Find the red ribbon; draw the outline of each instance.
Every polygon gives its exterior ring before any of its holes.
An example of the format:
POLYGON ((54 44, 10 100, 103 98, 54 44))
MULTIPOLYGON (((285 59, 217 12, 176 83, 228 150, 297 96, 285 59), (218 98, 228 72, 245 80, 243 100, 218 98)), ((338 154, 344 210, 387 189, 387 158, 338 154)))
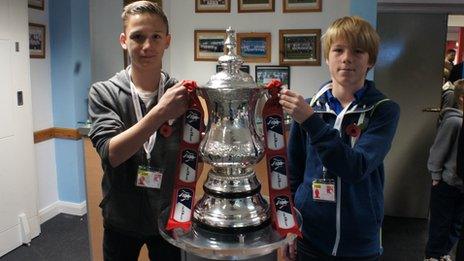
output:
POLYGON ((272 213, 272 222, 273 226, 281 236, 285 236, 289 233, 295 234, 301 237, 301 233, 299 230, 288 181, 288 162, 286 152, 287 142, 285 136, 285 120, 282 107, 279 103, 279 99, 278 95, 282 87, 282 83, 277 80, 273 80, 267 84, 268 92, 271 96, 265 104, 263 110, 263 127, 265 139, 265 147, 267 163, 269 191, 270 197, 270 202, 272 213))
POLYGON ((166 225, 166 230, 171 230, 179 227, 186 231, 190 230, 195 192, 196 182, 200 174, 200 170, 198 166, 199 156, 199 146, 201 139, 201 133, 204 132, 204 113, 200 102, 195 92, 197 85, 195 81, 185 80, 181 84, 187 88, 189 95, 189 103, 188 108, 183 117, 182 133, 179 152, 177 161, 176 174, 169 219, 166 225))
MULTIPOLYGON (((286 236, 288 232, 301 236, 295 215, 287 176, 288 172, 286 152, 286 146, 284 117, 282 108, 279 102, 278 94, 281 89, 282 83, 277 80, 273 80, 267 86, 271 97, 266 103, 263 110, 264 128, 268 173, 270 197, 270 203, 272 211, 272 220, 273 226, 281 236, 286 236)), ((201 134, 204 130, 203 117, 204 119, 204 113, 198 98, 195 94, 196 84, 194 81, 183 81, 183 85, 188 89, 190 98, 189 107, 184 117, 182 136, 177 164, 176 175, 169 219, 166 226, 166 230, 171 230, 175 228, 181 228, 187 231, 190 229, 192 216, 196 182, 200 173, 198 167, 199 153, 198 148, 202 138, 201 134)))

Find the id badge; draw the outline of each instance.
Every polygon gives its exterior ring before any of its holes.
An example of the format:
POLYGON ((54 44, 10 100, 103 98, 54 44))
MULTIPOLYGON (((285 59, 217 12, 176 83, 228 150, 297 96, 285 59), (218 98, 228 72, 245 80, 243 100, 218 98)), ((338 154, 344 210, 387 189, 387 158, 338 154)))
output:
POLYGON ((334 203, 336 202, 335 193, 335 183, 333 179, 317 179, 313 181, 312 186, 312 196, 314 201, 327 202, 334 203))
POLYGON ((160 170, 156 170, 148 166, 139 166, 137 173, 136 186, 141 187, 159 189, 161 188, 163 174, 160 170))

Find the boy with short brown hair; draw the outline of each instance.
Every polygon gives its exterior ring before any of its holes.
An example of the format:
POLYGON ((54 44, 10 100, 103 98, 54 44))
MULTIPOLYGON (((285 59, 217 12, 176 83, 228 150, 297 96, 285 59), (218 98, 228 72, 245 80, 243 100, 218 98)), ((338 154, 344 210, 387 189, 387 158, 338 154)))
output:
POLYGON ((121 46, 128 52, 132 64, 107 81, 99 82, 92 85, 89 94, 89 112, 92 122, 92 127, 89 135, 102 160, 104 174, 102 182, 103 198, 101 205, 104 221, 104 237, 103 244, 104 260, 137 260, 142 246, 146 243, 151 260, 180 260, 180 250, 164 240, 159 234, 157 223, 160 212, 170 205, 177 155, 179 149, 181 120, 175 120, 184 113, 187 107, 187 89, 162 70, 162 60, 164 52, 169 46, 171 38, 167 19, 161 8, 149 1, 137 1, 125 7, 122 16, 124 27, 119 39, 121 46), (172 130, 171 133, 158 131, 162 125, 172 130))

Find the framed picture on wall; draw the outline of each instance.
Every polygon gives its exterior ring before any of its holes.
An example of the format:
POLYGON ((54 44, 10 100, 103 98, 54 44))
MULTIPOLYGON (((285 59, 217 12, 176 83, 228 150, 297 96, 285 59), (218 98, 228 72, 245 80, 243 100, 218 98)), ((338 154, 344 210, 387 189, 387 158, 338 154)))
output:
MULTIPOLYGON (((250 73, 250 66, 248 65, 243 65, 240 67, 240 71, 247 73, 250 73)), ((216 73, 218 73, 222 71, 223 70, 222 66, 218 64, 217 66, 216 64, 216 73)))
POLYGON ((322 10, 322 0, 283 0, 283 11, 284 13, 291 12, 321 12, 322 10))
MULTIPOLYGON (((123 0, 123 5, 125 6, 129 4, 140 0, 123 0)), ((147 1, 153 2, 157 4, 162 8, 162 0, 149 0, 147 1)))
POLYGON ((258 85, 265 85, 274 79, 280 80, 284 85, 287 85, 287 88, 290 88, 290 67, 288 66, 274 66, 256 65, 255 70, 255 80, 258 85))
POLYGON ((195 0, 195 12, 198 13, 228 13, 230 12, 230 8, 231 0, 195 0))
POLYGON ((35 9, 44 10, 44 1, 46 0, 28 0, 28 7, 31 8, 35 9))
POLYGON ((275 10, 275 0, 238 0, 238 11, 239 13, 246 12, 274 12, 275 10))
POLYGON ((258 62, 262 63, 271 62, 271 33, 237 33, 236 37, 237 39, 237 46, 238 54, 242 56, 246 62, 258 62))
POLYGON ((41 24, 29 23, 29 42, 30 58, 45 58, 45 54, 46 48, 45 50, 46 36, 46 29, 45 25, 41 24))
POLYGON ((194 30, 194 61, 217 61, 219 57, 225 53, 224 43, 226 38, 226 34, 225 30, 194 30))
POLYGON ((321 36, 321 29, 293 29, 291 30, 279 30, 279 59, 281 65, 289 65, 312 66, 320 66, 321 62, 321 44, 320 40, 321 36))

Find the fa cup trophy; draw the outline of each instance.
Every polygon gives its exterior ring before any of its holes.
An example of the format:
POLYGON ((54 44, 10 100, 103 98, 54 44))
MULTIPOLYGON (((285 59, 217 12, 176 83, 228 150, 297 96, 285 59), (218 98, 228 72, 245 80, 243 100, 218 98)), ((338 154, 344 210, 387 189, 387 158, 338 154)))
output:
POLYGON ((258 86, 249 74, 239 70, 244 60, 236 54, 235 31, 229 27, 224 45, 229 52, 217 60, 224 70, 212 76, 205 85, 196 87, 195 82, 185 82, 191 96, 189 107, 184 117, 184 125, 178 161, 176 181, 170 210, 164 211, 159 223, 161 234, 171 243, 194 255, 212 259, 246 259, 269 254, 284 244, 294 239, 299 232, 295 218, 295 211, 292 206, 287 179, 287 173, 283 113, 278 101, 277 94, 281 85, 280 82, 273 82, 268 87, 258 86), (266 153, 270 191, 269 204, 261 194, 261 185, 257 178, 253 166, 263 159, 266 153), (203 186, 204 194, 200 200, 193 205, 198 168, 199 157, 212 167, 203 186), (257 101, 267 91, 270 96, 263 109, 264 138, 258 135, 255 119, 257 101), (197 94, 204 98, 207 106, 208 122, 205 131, 203 125, 204 112, 198 99, 197 94), (200 134, 204 131, 204 137, 200 134))

